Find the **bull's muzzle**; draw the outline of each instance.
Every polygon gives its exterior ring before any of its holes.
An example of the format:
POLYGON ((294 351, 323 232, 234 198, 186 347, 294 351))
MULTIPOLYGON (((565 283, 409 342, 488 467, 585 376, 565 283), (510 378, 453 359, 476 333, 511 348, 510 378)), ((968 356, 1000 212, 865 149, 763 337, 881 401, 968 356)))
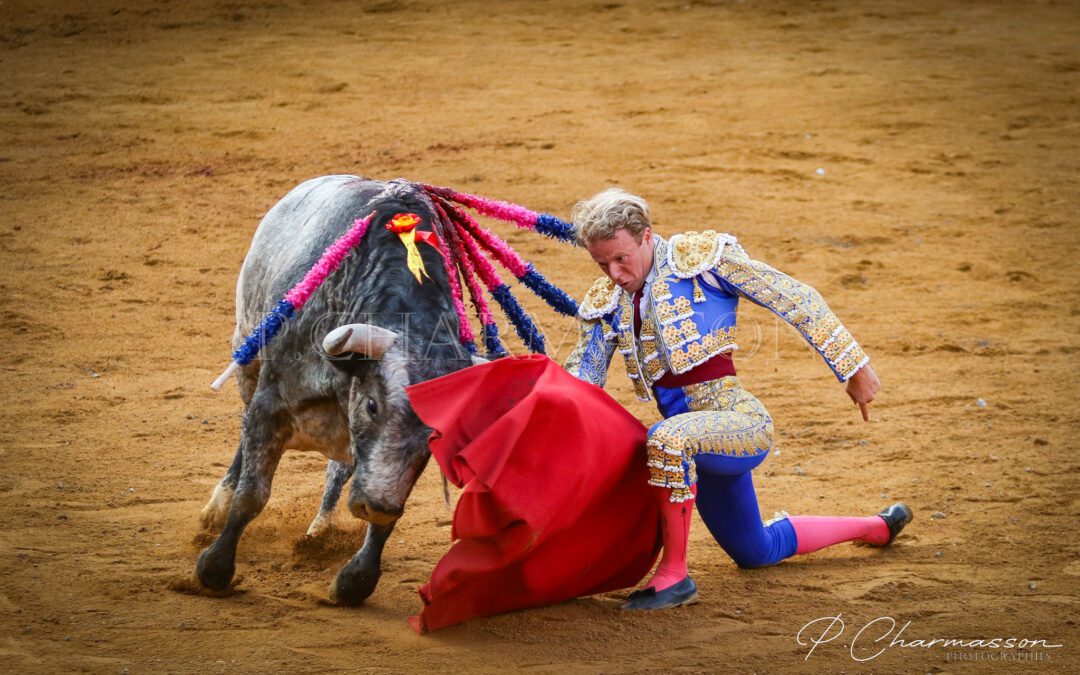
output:
POLYGON ((350 512, 356 517, 367 521, 376 525, 385 526, 392 524, 403 515, 403 509, 390 509, 376 505, 371 504, 365 500, 359 499, 350 499, 348 503, 350 512))

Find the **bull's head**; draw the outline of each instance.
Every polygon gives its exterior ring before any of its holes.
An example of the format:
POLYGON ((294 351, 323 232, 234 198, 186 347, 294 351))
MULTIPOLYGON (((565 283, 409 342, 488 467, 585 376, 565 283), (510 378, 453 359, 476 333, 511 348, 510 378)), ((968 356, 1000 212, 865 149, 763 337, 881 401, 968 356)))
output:
POLYGON ((399 334, 371 324, 348 324, 335 329, 324 338, 323 347, 333 364, 350 376, 348 412, 354 470, 348 505, 354 516, 385 526, 395 521, 403 512, 405 502, 428 457, 427 440, 428 431, 411 410, 404 389, 410 383, 407 368, 407 356, 402 348, 395 348, 399 334))
POLYGON ((355 467, 348 503, 350 511, 358 517, 383 526, 392 523, 403 513, 405 502, 430 455, 428 447, 429 428, 420 421, 412 410, 404 389, 410 382, 406 348, 396 332, 368 324, 347 324, 334 329, 323 339, 323 348, 334 365, 349 375, 348 416, 352 445, 351 450, 355 467))

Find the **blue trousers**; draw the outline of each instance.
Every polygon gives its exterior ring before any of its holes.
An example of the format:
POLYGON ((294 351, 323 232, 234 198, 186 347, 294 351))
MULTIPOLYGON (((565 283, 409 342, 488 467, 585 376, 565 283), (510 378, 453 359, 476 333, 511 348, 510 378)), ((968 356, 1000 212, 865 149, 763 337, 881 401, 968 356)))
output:
POLYGON ((741 389, 735 377, 725 377, 704 387, 700 385, 677 388, 654 387, 658 408, 665 419, 649 428, 650 452, 656 447, 663 447, 665 463, 678 458, 682 463, 683 485, 698 484, 697 508, 708 529, 720 546, 742 568, 754 568, 772 565, 795 554, 797 545, 794 528, 786 518, 765 526, 762 521, 752 479, 752 470, 764 461, 771 446, 772 426, 764 407, 750 394, 741 389), (684 445, 682 457, 677 456, 679 429, 696 430, 703 435, 684 445), (709 412, 718 413, 710 419, 709 412))

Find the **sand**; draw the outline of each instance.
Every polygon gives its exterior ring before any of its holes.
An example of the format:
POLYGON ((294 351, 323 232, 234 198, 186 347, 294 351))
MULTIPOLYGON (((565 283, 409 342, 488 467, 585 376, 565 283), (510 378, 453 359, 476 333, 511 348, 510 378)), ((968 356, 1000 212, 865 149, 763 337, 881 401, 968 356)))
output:
MULTIPOLYGON (((1017 669, 1078 670, 1077 352, 1080 351, 1080 278, 1075 210, 1080 177, 1080 23, 1075 2, 4 2, 0 4, 0 655, 9 672, 954 672, 1005 666, 988 660, 1003 650, 888 645, 906 623, 901 640, 1012 637, 1045 641, 992 658, 1031 660, 1017 669), (230 597, 203 597, 171 590, 191 574, 201 542, 196 516, 235 450, 242 404, 230 384, 221 395, 207 385, 228 362, 235 278, 256 223, 291 186, 322 173, 403 176, 524 204, 565 217, 575 201, 615 183, 645 195, 659 231, 716 228, 737 236, 750 253, 818 288, 871 355, 884 387, 866 425, 822 362, 765 310, 744 304, 738 366, 744 384, 768 405, 779 431, 778 451, 755 473, 763 512, 869 515, 897 499, 912 505, 917 518, 889 550, 842 546, 757 571, 739 570, 712 541, 699 520, 693 527, 689 565, 703 595, 698 605, 655 615, 627 616, 618 610, 621 593, 484 619, 428 636, 414 636, 404 619, 420 608, 416 590, 448 548, 449 516, 434 463, 424 473, 384 556, 384 578, 364 608, 343 609, 324 602, 334 573, 360 544, 364 525, 342 512, 337 533, 307 545, 301 538, 317 507, 324 463, 320 456, 288 452, 268 507, 242 538, 237 573, 242 578, 230 597), (816 618, 841 616, 846 631, 809 653, 798 631, 816 618)), ((492 224, 548 276, 579 297, 599 273, 583 253, 523 231, 492 224)), ((529 298, 556 358, 570 350, 574 325, 529 298)), ((617 362, 608 390, 645 422, 658 417, 650 406, 635 401, 617 362)), ((802 638, 820 637, 829 621, 810 624, 802 638)))

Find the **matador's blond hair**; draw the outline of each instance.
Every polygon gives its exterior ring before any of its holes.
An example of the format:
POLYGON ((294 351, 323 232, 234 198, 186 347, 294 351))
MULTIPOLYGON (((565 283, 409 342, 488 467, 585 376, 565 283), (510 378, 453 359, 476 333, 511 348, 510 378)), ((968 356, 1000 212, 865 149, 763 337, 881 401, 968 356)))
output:
POLYGON ((652 228, 647 201, 616 186, 603 191, 589 199, 578 202, 571 211, 571 218, 575 226, 579 245, 587 246, 593 242, 614 238, 618 229, 626 229, 640 244, 645 228, 652 228))

